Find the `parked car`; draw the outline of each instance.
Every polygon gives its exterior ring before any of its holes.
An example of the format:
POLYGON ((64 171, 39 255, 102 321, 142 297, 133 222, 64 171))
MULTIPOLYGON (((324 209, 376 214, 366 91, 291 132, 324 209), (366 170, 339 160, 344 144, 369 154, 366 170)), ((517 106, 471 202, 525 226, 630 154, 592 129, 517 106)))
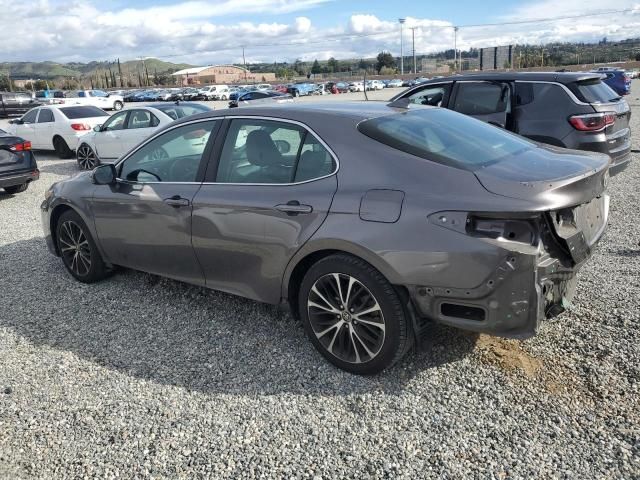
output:
POLYGON ((367 90, 380 90, 384 89, 384 84, 379 80, 371 80, 367 81, 366 86, 367 90))
POLYGON ((262 83, 262 84, 255 85, 258 90, 269 91, 273 90, 271 85, 266 83, 262 83))
POLYGON ((326 88, 329 92, 333 92, 334 90, 334 85, 337 92, 338 93, 345 93, 349 92, 349 84, 345 82, 327 82, 326 84, 326 88))
POLYGON ((398 79, 393 79, 389 81, 386 86, 389 88, 398 88, 403 86, 403 84, 402 80, 398 79))
POLYGON ((61 104, 65 103, 65 92, 61 90, 40 90, 35 92, 35 100, 41 104, 61 104))
POLYGON ((26 190, 31 182, 38 180, 40 172, 39 172, 35 156, 31 149, 31 143, 24 139, 0 130, 0 187, 8 194, 14 194, 22 192, 26 190))
POLYGON ((229 102, 229 108, 241 107, 242 106, 270 103, 281 103, 292 102, 294 98, 289 94, 285 94, 274 91, 249 91, 238 96, 238 98, 229 102))
POLYGON ((533 336, 543 318, 559 314, 574 292, 577 271, 586 263, 608 222, 607 155, 548 147, 446 109, 416 107, 408 110, 373 102, 247 108, 240 112, 218 111, 172 123, 117 161, 52 185, 41 207, 45 238, 52 253, 59 256, 70 275, 84 283, 100 281, 117 265, 151 273, 275 304, 286 302, 301 320, 312 343, 334 365, 357 374, 374 374, 397 362, 433 321, 465 329, 516 338, 533 336))
POLYGON ((6 118, 10 116, 21 115, 25 113, 32 108, 41 105, 41 103, 33 99, 30 94, 17 92, 0 92, 0 117, 6 118))
POLYGON ((184 102, 177 104, 162 103, 149 106, 132 108, 116 113, 107 119, 100 125, 96 125, 92 131, 80 137, 77 142, 76 155, 77 162, 80 169, 92 169, 104 162, 113 162, 156 131, 176 120, 196 114, 211 111, 211 108, 201 104, 184 102))
POLYGON ((362 82, 353 82, 349 83, 349 91, 352 92, 363 92, 364 90, 364 83, 362 82))
MULTIPOLYGON (((200 91, 204 96, 208 100, 212 100, 217 99, 226 100, 226 98, 220 98, 223 96, 223 92, 228 92, 228 85, 212 85, 205 87, 201 88, 200 91)), ((226 93, 227 99, 228 97, 228 93, 226 93)))
POLYGON ((297 84, 292 84, 288 86, 287 91, 291 96, 295 97, 312 95, 316 89, 316 85, 313 83, 295 83, 297 84))
POLYGON ((409 103, 444 107, 479 119, 522 135, 536 141, 560 147, 605 153, 612 158, 611 175, 617 174, 626 167, 631 158, 631 141, 629 124, 630 110, 628 103, 601 81, 601 73, 511 72, 472 74, 431 80, 394 96, 393 101, 403 99, 409 103))
POLYGON ((220 100, 224 101, 229 99, 230 94, 234 91, 235 91, 233 87, 223 86, 218 86, 216 89, 213 99, 216 100, 220 100))
POLYGON ((631 77, 624 70, 618 69, 611 69, 613 70, 601 71, 599 70, 597 71, 603 75, 603 82, 613 89, 617 94, 622 96, 630 94, 631 86, 631 77))
POLYGON ((278 85, 274 85, 273 90, 282 93, 287 93, 287 85, 281 84, 276 84, 278 85))
POLYGON ((77 91, 71 96, 65 96, 64 104, 78 104, 97 107, 106 110, 114 110, 118 111, 122 109, 124 105, 124 100, 122 96, 118 95, 112 95, 101 90, 81 90, 77 91))
POLYGON ((103 123, 108 115, 105 111, 93 106, 77 105, 48 105, 37 107, 29 111, 19 119, 9 121, 9 133, 29 141, 34 149, 45 150, 54 150, 60 158, 71 158, 79 137, 87 133, 95 126, 103 123))

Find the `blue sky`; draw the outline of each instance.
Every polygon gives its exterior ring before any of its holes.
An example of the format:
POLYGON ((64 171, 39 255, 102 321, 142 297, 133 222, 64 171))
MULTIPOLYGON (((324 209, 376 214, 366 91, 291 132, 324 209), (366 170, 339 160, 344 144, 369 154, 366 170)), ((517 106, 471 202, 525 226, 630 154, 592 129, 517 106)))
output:
MULTIPOLYGON (((453 25, 465 25, 541 19, 633 8, 633 12, 514 25, 461 28, 457 37, 459 48, 559 41, 594 41, 606 36, 612 40, 640 36, 640 6, 629 0, 524 0, 462 0, 437 2, 424 0, 219 0, 141 0, 137 2, 92 0, 0 0, 0 10, 15 12, 15 18, 29 18, 29 34, 25 35, 24 25, 20 22, 4 22, 0 58, 15 61, 83 61, 156 57, 194 64, 228 63, 241 61, 244 44, 248 61, 282 61, 323 59, 372 57, 382 50, 398 55, 400 48, 398 17, 407 17, 406 27, 415 27, 417 54, 428 53, 453 48, 453 25)), ((409 33, 405 32, 405 46, 409 41, 409 33)))

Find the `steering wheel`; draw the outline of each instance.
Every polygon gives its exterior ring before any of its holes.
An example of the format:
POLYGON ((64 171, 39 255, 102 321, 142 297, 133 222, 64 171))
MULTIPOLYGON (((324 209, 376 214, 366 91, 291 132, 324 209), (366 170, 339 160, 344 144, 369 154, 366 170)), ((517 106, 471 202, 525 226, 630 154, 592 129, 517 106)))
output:
POLYGON ((186 181, 184 182, 194 181, 199 163, 191 157, 182 157, 175 160, 172 164, 169 170, 169 177, 173 181, 186 181))

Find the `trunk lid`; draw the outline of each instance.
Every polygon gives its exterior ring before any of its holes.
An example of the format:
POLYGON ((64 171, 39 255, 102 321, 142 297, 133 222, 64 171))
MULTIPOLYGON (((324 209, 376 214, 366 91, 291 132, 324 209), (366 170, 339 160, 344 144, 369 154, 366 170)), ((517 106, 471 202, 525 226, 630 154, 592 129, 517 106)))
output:
POLYGON ((21 138, 10 135, 6 135, 0 134, 0 174, 4 174, 10 172, 19 172, 28 170, 32 167, 31 156, 31 151, 21 152, 16 152, 9 150, 9 146, 24 142, 21 138))
POLYGON ((551 210, 586 203, 603 193, 608 176, 609 156, 602 154, 572 150, 540 144, 535 148, 527 149, 474 171, 476 177, 486 190, 497 195, 539 203, 539 210, 551 210))

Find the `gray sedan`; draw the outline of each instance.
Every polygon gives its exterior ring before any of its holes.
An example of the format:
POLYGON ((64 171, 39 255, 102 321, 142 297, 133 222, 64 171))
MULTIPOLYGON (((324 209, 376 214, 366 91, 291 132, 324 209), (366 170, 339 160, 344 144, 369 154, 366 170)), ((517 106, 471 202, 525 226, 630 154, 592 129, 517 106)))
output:
POLYGON ((274 304, 287 303, 295 316, 300 318, 314 346, 334 365, 357 374, 374 374, 398 361, 424 332, 429 322, 439 322, 470 330, 517 338, 532 336, 543 318, 559 314, 574 292, 576 273, 588 258, 607 225, 608 199, 605 189, 609 163, 608 156, 543 146, 461 114, 434 107, 397 108, 374 103, 285 105, 212 112, 177 121, 150 137, 118 161, 52 185, 41 208, 48 246, 77 280, 88 283, 104 279, 115 266, 123 266, 274 304))

